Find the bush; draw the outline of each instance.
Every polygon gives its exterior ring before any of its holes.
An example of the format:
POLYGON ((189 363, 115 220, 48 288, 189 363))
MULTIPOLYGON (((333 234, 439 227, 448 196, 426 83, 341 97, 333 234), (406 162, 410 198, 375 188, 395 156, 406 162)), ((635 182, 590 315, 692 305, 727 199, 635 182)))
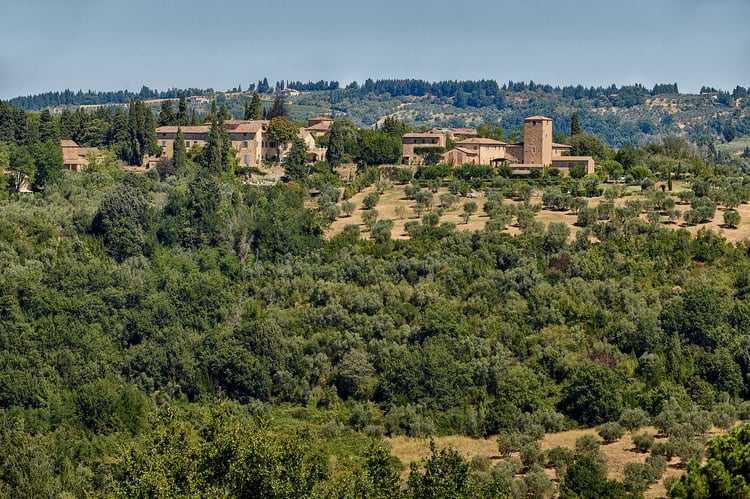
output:
POLYGON ((666 470, 668 463, 666 457, 662 456, 650 456, 646 458, 645 463, 648 469, 650 482, 653 483, 660 479, 663 474, 666 470))
POLYGON ((575 446, 575 453, 576 457, 589 456, 596 457, 600 456, 600 440, 593 435, 587 434, 576 439, 575 446))
POLYGON ((371 192, 364 196, 363 203, 363 207, 368 210, 372 209, 376 206, 378 202, 380 197, 377 192, 371 192))
POLYGON ((363 433, 368 437, 377 439, 382 438, 385 434, 385 429, 383 425, 368 425, 364 427, 363 433))
POLYGON ((485 472, 489 471, 491 463, 491 459, 485 455, 475 455, 471 460, 471 466, 474 471, 485 472))
POLYGON ((620 425, 627 430, 633 432, 648 424, 650 419, 647 412, 641 408, 635 408, 633 409, 628 409, 624 410, 619 419, 620 425))
POLYGON ((664 456, 668 462, 676 455, 675 445, 671 442, 654 442, 651 447, 651 456, 664 456))
POLYGON ((609 444, 614 442, 618 440, 622 437, 624 433, 624 429, 619 423, 615 422, 609 422, 603 424, 599 426, 597 430, 599 435, 603 440, 605 444, 609 444))
POLYGON ((497 438, 498 450, 501 456, 506 457, 514 452, 518 452, 521 448, 523 446, 533 440, 531 437, 524 435, 519 432, 511 432, 499 434, 497 438))
POLYGON ((655 439, 653 435, 647 433, 643 433, 638 435, 633 436, 633 442, 635 446, 638 451, 644 453, 649 451, 652 447, 654 445, 655 439))
POLYGON ((526 490, 525 496, 539 498, 550 497, 554 491, 555 488, 553 484, 543 471, 532 471, 524 476, 523 480, 526 490))
POLYGON ((650 483, 650 473, 645 464, 632 462, 626 464, 624 471, 623 485, 628 492, 630 492, 636 496, 640 496, 648 487, 650 483))
POLYGON ((727 209, 729 210, 725 210, 723 217, 725 225, 731 228, 737 228, 740 224, 741 219, 740 215, 737 211, 732 209, 727 209))
POLYGON ((546 433, 555 433, 563 431, 565 428, 565 418, 563 414, 556 412, 552 411, 543 413, 540 419, 540 423, 546 433))
POLYGON ((520 450, 520 457, 523 464, 527 469, 534 465, 542 462, 543 458, 543 454, 540 443, 536 441, 531 441, 522 446, 520 450))
POLYGON ((328 439, 332 439, 337 438, 341 435, 344 429, 344 425, 340 422, 336 421, 329 421, 321 427, 321 432, 324 438, 328 439))
POLYGON ((548 468, 553 468, 559 471, 564 469, 574 461, 574 454, 572 450, 567 447, 557 446, 548 450, 546 454, 547 460, 546 460, 548 468))

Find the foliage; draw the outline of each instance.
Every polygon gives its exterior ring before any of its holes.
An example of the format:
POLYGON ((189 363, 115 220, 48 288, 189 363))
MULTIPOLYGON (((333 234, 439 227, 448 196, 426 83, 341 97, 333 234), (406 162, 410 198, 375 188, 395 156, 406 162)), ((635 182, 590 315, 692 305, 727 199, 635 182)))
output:
POLYGON ((689 465, 686 473, 674 484, 669 492, 670 497, 682 498, 693 497, 746 497, 750 492, 750 487, 747 483, 748 471, 747 449, 750 444, 750 427, 744 425, 734 429, 729 434, 718 436, 708 442, 706 452, 708 460, 706 464, 702 466, 696 461, 692 461, 689 465))
POLYGON ((307 177, 306 158, 306 146, 303 140, 296 136, 292 140, 292 146, 289 152, 282 162, 286 176, 289 180, 303 183, 307 177))

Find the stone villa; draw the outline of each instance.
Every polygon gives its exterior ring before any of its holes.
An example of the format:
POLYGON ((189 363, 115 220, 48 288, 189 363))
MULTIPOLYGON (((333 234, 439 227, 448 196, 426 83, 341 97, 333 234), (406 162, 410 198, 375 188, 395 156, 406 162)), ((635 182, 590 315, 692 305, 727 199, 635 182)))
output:
MULTIPOLYGON (((227 120, 225 123, 232 147, 236 152, 238 163, 242 166, 258 166, 264 161, 279 161, 288 153, 292 143, 277 144, 266 137, 268 121, 262 120, 251 121, 245 120, 227 120)), ((317 117, 309 120, 308 127, 299 129, 298 136, 305 142, 307 149, 307 160, 312 161, 317 161, 325 158, 325 149, 317 147, 315 138, 324 134, 333 120, 322 117, 317 117)), ((196 146, 204 147, 210 132, 210 125, 205 125, 179 127, 183 135, 187 149, 196 146)), ((174 153, 174 143, 178 130, 178 126, 159 126, 156 130, 158 144, 162 149, 164 157, 171 158, 174 153)))
MULTIPOLYGON (((511 144, 487 138, 481 138, 467 134, 462 136, 469 137, 454 143, 454 148, 442 154, 443 161, 455 165, 471 164, 496 166, 500 164, 506 164, 517 174, 529 174, 532 170, 550 167, 559 169, 564 175, 569 174, 570 167, 577 164, 584 166, 587 174, 594 172, 595 164, 593 158, 588 156, 570 156, 570 146, 552 142, 552 119, 542 116, 532 116, 524 120, 524 142, 519 144, 511 144)), ((408 133, 403 136, 403 162, 407 164, 417 164, 422 160, 413 150, 418 147, 445 147, 445 135, 441 129, 425 133, 408 133)))

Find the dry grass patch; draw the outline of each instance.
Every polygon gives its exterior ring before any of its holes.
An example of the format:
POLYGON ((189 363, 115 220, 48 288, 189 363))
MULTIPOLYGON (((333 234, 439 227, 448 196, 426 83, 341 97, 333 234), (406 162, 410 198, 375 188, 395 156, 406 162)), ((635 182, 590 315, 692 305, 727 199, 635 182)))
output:
MULTIPOLYGON (((632 439, 634 433, 626 432, 621 439, 613 443, 599 446, 606 459, 608 470, 608 478, 619 481, 623 481, 625 466, 629 463, 644 463, 650 453, 642 453, 637 451, 632 439)), ((493 466, 501 461, 495 436, 485 439, 475 439, 463 436, 454 435, 452 436, 439 436, 433 438, 438 449, 449 447, 453 449, 469 462, 476 456, 488 456, 493 466)), ((403 464, 402 478, 407 479, 409 472, 409 466, 411 462, 419 463, 430 456, 430 440, 398 436, 385 439, 391 450, 391 454, 403 464)), ((542 450, 546 451, 557 446, 574 449, 576 440, 585 435, 598 436, 595 429, 577 429, 556 433, 546 434, 541 443, 542 450)), ((664 474, 656 483, 652 484, 644 494, 644 498, 657 498, 667 496, 663 481, 666 477, 682 475, 683 469, 679 467, 679 458, 675 457, 669 464, 664 474)), ((656 436, 657 432, 652 426, 633 432, 637 434, 646 432, 656 436)), ((556 480, 554 469, 545 471, 551 479, 556 480)), ((714 428, 709 434, 709 438, 722 432, 714 428)), ((656 442, 663 442, 668 439, 657 437, 656 442)))
MULTIPOLYGON (((407 199, 404 193, 404 185, 395 185, 382 193, 377 205, 378 219, 390 219, 394 221, 392 239, 408 239, 404 224, 409 221, 422 221, 415 211, 415 201, 407 199), (399 215, 403 209, 403 218, 399 215)), ((662 225, 667 228, 684 228, 694 235, 702 228, 709 229, 725 237, 728 242, 733 243, 750 239, 750 204, 744 204, 737 208, 742 220, 737 229, 724 228, 723 220, 724 208, 717 208, 715 217, 711 222, 692 226, 686 225, 681 222, 675 223, 668 222, 664 216, 662 225)), ((474 231, 483 229, 490 218, 482 210, 486 198, 482 197, 476 199, 460 198, 450 210, 444 210, 439 222, 455 222, 457 231, 474 231), (463 203, 475 200, 479 210, 472 215, 466 224, 461 216, 463 203)), ((327 239, 341 232, 346 225, 353 224, 359 226, 363 237, 370 237, 362 219, 362 203, 365 196, 376 189, 373 185, 349 199, 357 206, 351 217, 342 215, 332 223, 326 232, 327 239)), ((552 222, 565 222, 571 229, 570 239, 574 240, 581 228, 575 225, 578 216, 570 211, 553 211, 543 209, 537 213, 535 219, 546 226, 552 222)), ((630 195, 613 200, 616 206, 622 206, 629 200, 646 200, 635 188, 630 195)), ((440 203, 440 195, 448 192, 446 188, 440 188, 433 196, 433 210, 437 209, 440 203)), ((532 205, 541 203, 542 191, 537 191, 530 201, 532 205)), ((605 199, 601 197, 589 198, 589 207, 595 207, 605 199)), ((515 225, 510 225, 505 229, 509 234, 516 235, 521 231, 515 225)), ((675 207, 684 214, 691 206, 679 204, 675 207)), ((677 184, 672 195, 685 186, 677 184)), ((504 200, 508 204, 521 204, 510 200, 504 200)), ((646 214, 640 216, 645 220, 646 214)))

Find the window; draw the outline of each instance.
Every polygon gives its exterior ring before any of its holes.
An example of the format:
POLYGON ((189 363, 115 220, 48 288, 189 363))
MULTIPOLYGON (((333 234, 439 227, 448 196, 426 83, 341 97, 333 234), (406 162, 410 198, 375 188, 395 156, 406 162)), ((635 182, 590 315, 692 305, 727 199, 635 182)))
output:
POLYGON ((164 140, 161 141, 161 146, 164 147, 166 147, 166 141, 164 140))
POLYGON ((244 164, 245 166, 249 166, 250 162, 250 156, 249 154, 245 154, 244 157, 244 164))
POLYGON ((247 148, 248 146, 248 141, 244 141, 243 140, 242 145, 243 148, 247 148))
POLYGON ((189 140, 186 140, 185 142, 186 148, 189 148, 190 146, 191 145, 189 140))
POLYGON ((537 150, 536 146, 531 146, 531 148, 530 149, 532 154, 536 154, 537 150))

